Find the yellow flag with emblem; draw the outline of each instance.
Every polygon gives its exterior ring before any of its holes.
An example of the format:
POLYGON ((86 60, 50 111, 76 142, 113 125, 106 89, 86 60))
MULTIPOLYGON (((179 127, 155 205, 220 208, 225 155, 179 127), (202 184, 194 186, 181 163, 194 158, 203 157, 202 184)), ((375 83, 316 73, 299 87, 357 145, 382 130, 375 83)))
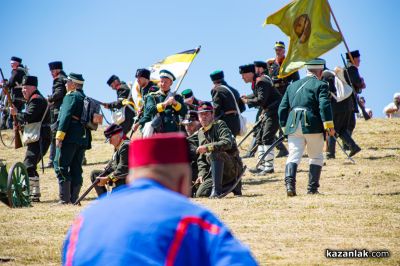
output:
POLYGON ((279 27, 290 39, 289 49, 286 57, 281 66, 279 76, 281 78, 288 76, 303 66, 307 61, 320 56, 338 45, 342 40, 342 35, 332 28, 330 17, 330 10, 328 0, 296 0, 291 2, 275 13, 267 17, 263 25, 273 24, 279 27))

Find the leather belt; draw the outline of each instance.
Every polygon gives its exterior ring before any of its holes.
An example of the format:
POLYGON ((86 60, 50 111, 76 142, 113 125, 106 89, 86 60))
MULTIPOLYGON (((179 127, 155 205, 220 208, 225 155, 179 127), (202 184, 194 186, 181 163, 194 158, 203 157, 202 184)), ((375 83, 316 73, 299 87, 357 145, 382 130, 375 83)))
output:
POLYGON ((226 111, 225 110, 224 115, 237 114, 237 111, 235 110, 228 110, 230 111, 226 111))
POLYGON ((75 120, 80 121, 80 118, 76 116, 72 115, 72 118, 75 120))

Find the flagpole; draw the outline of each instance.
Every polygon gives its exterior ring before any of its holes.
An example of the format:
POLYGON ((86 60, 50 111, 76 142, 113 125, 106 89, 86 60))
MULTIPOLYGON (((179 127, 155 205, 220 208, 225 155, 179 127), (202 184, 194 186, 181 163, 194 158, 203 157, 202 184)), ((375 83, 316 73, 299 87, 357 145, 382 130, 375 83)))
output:
POLYGON ((326 0, 331 14, 332 14, 332 16, 337 27, 340 34, 341 34, 343 41, 344 44, 346 49, 351 62, 352 62, 353 65, 355 65, 353 56, 351 54, 348 46, 346 42, 343 34, 338 23, 331 7, 328 0, 326 0))
POLYGON ((173 94, 174 96, 177 92, 181 84, 189 69, 191 65, 194 60, 194 59, 200 50, 201 49, 201 45, 199 45, 196 49, 193 55, 193 57, 188 67, 185 71, 183 75, 179 81, 174 91, 173 90, 173 94))

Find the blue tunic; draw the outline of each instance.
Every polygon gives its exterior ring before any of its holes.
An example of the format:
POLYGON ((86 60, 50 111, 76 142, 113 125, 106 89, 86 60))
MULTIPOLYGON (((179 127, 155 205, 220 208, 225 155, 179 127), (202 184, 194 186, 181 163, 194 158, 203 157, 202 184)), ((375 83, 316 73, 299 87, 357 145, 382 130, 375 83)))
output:
POLYGON ((68 232, 62 251, 62 265, 202 265, 258 265, 249 250, 233 237, 228 228, 209 211, 192 203, 185 197, 166 188, 154 180, 143 178, 120 190, 108 197, 95 202, 76 218, 68 232))

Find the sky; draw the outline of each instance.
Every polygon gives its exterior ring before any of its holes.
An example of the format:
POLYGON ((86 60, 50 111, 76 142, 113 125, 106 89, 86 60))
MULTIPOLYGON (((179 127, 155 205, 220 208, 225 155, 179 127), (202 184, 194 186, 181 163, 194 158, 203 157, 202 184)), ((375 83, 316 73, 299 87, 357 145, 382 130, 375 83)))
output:
MULTIPOLYGON (((116 93, 105 83, 112 74, 118 75, 121 80, 128 82, 134 80, 135 69, 147 67, 169 55, 202 46, 201 50, 192 65, 179 90, 191 88, 198 99, 211 100, 210 92, 212 85, 209 74, 215 70, 223 70, 227 82, 242 94, 251 93, 250 84, 245 84, 238 72, 238 66, 274 57, 273 44, 281 39, 288 46, 289 39, 274 25, 261 26, 266 17, 283 7, 290 1, 266 0, 262 1, 216 0, 191 1, 175 0, 166 1, 98 0, 60 0, 56 1, 44 0, 2 0, 1 5, 2 14, 0 18, 1 31, 0 52, 0 65, 6 77, 10 76, 10 56, 19 56, 29 68, 29 73, 39 78, 39 90, 46 96, 51 94, 52 80, 48 66, 49 61, 63 61, 65 73, 81 73, 85 79, 84 91, 87 95, 103 102, 111 102, 116 100, 116 93)), ((370 0, 332 1, 330 3, 350 50, 360 50, 361 56, 360 74, 364 79, 367 87, 362 94, 366 99, 368 108, 372 109, 375 117, 383 117, 383 107, 392 101, 394 93, 400 91, 397 79, 399 71, 394 67, 400 60, 400 53, 396 52, 400 41, 399 29, 400 23, 400 0, 384 0, 379 2, 370 0)), ((346 52, 345 47, 342 43, 322 56, 330 68, 342 65, 340 54, 346 52)), ((256 109, 249 109, 244 113, 251 121, 255 118, 256 109)), ((300 69, 300 76, 305 76, 305 69, 300 69)))

